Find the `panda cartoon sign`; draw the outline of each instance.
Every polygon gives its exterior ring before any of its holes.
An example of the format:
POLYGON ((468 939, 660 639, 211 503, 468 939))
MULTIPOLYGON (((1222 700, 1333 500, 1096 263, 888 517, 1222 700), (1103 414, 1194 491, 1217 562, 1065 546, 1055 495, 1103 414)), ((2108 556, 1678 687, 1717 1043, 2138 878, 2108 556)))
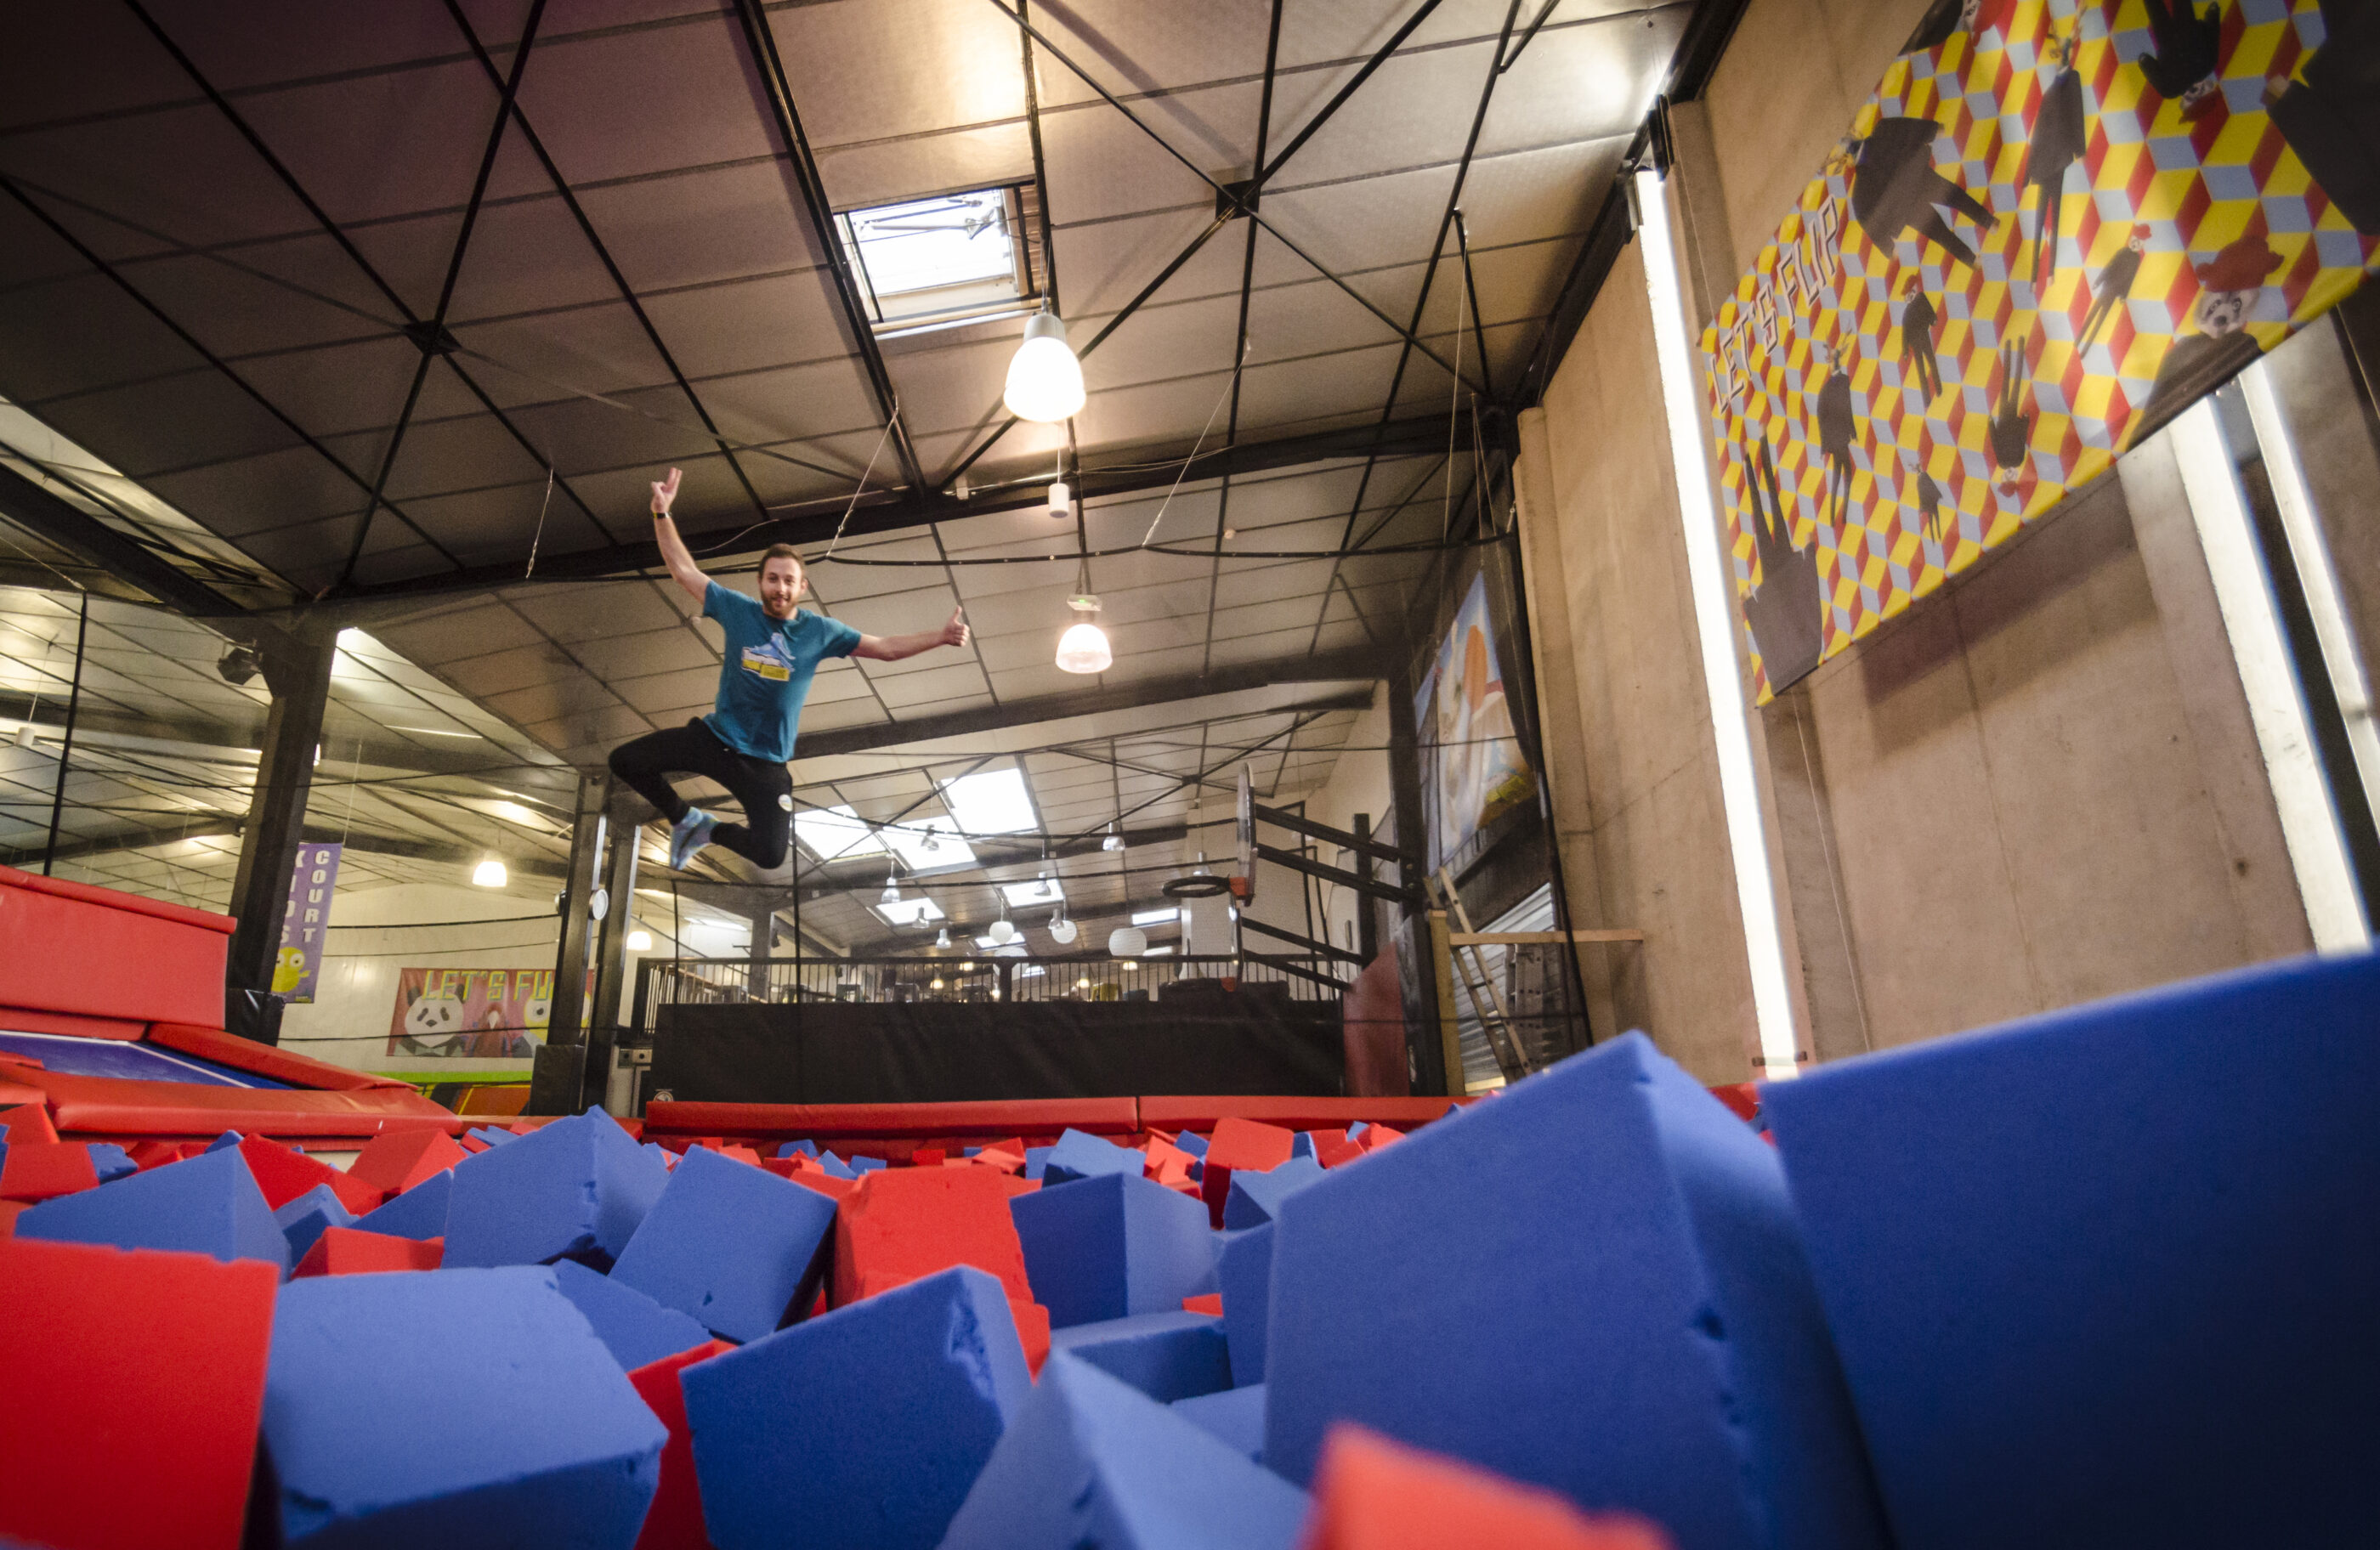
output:
POLYGON ((528 1059, 543 1040, 551 1012, 553 975, 551 969, 459 969, 414 967, 401 970, 386 1053, 441 1058, 528 1059))

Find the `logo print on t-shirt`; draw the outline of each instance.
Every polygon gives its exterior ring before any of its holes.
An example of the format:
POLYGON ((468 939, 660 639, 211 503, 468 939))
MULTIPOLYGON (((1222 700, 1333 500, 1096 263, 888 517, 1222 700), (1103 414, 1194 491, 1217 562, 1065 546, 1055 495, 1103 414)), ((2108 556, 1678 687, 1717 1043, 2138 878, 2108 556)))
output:
POLYGON ((745 647, 742 652, 742 668, 771 682, 788 682, 792 673, 792 664, 783 647, 775 637, 760 645, 745 647))

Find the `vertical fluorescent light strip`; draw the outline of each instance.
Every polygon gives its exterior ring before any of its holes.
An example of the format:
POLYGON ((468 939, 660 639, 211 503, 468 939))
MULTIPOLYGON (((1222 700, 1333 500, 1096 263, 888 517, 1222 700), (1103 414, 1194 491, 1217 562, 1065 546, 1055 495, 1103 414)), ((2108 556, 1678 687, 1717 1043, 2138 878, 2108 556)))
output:
POLYGON ((1662 394, 1682 520, 1696 625, 1719 772, 1724 813, 1744 931, 1763 1062, 1770 1080, 1798 1076, 1797 1047, 1779 924, 1746 725, 1743 689, 1734 648, 1735 612, 1720 551, 1703 426, 1689 359, 1691 331, 1676 263, 1661 176, 1647 168, 1635 176, 1662 394))
POLYGON ((2177 417, 2168 431, 2205 558, 2316 950, 2327 953, 2351 952, 2369 947, 2370 935, 2325 775, 2315 753, 2305 710, 2238 479, 2211 396, 2177 417))
POLYGON ((2240 379, 2266 470, 2369 808, 2380 814, 2380 732, 2355 636, 2341 599, 2330 554, 2289 424, 2265 363, 2259 359, 2240 379))

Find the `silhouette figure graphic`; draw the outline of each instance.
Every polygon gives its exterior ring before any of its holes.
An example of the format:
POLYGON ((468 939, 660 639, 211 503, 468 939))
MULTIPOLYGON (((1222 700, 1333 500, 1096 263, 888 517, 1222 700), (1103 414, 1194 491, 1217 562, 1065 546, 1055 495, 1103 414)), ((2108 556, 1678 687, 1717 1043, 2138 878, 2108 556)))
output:
POLYGON ((1850 350, 1847 345, 1840 354, 1830 359, 1823 346, 1817 346, 1820 358, 1829 362, 1832 370, 1816 393, 1815 407, 1820 443, 1826 465, 1826 479, 1821 504, 1821 519, 1839 527, 1847 506, 1854 470, 1851 454, 1857 428, 1852 395, 1850 350))
POLYGON ((2063 67, 2046 91, 2034 121, 2019 187, 2039 190, 2036 218, 2037 239, 2032 272, 2039 286, 2045 287, 2055 272, 2064 184, 2068 171, 2082 158, 2087 144, 2087 121, 2080 76, 2073 66, 2079 44, 2070 37, 2052 37, 2049 55, 2063 67))
POLYGON ((1906 230, 1935 242, 1958 262, 1974 268, 1975 254, 1940 212, 1946 207, 1988 231, 1995 220, 1989 209, 1958 184, 1935 171, 1931 149, 1941 129, 1933 120, 1902 117, 1881 120, 1867 137, 1846 141, 1843 149, 1855 158, 1850 199, 1854 222, 1880 247, 1890 251, 1906 230))
POLYGON ((2212 110, 2217 96, 2221 33, 2219 0, 2202 14, 2195 0, 2144 0, 2153 49, 2136 60, 2151 88, 2162 97, 2181 102, 2185 116, 2196 118, 2212 110))
POLYGON ((1753 533, 1761 577, 1745 604, 1746 618, 1773 692, 1798 679, 1816 666, 1824 636, 1815 542, 1806 550, 1793 546, 1791 519, 1784 508, 1773 459, 1764 438, 1746 465, 1746 487, 1755 507, 1753 533))
POLYGON ((1998 353, 2000 380, 1988 426, 1988 438, 1994 462, 2000 474, 1995 483, 2005 492, 2012 490, 2028 464, 2034 417, 2022 409, 2023 391, 2027 382, 2027 368, 2022 343, 2013 337, 2004 342, 1998 353))
POLYGON ((2380 9, 2366 0, 2322 0, 2320 11, 2326 32, 2325 42, 2300 67, 2300 81, 2278 75, 2268 79, 2264 95, 2272 120, 2323 190, 2361 235, 2380 234, 2380 9))
POLYGON ((1916 381, 1928 404, 1942 392, 1936 349, 1938 316, 1932 299, 1925 293, 1922 276, 1912 275, 1906 284, 1900 326, 1900 358, 1904 378, 1916 381))
POLYGON ((1946 510, 1948 503, 1944 493, 1921 461, 1916 475, 1913 493, 1918 505, 1925 514, 1924 533, 1927 539, 1938 544, 1947 539, 1951 519, 1955 514, 1946 510))
POLYGON ((2141 269, 2150 228, 2144 224, 2135 224, 2127 237, 2126 246, 2102 270, 2095 284, 2093 304, 2086 314, 2084 328, 2077 348, 2088 348, 2103 326, 2128 297, 2141 269))

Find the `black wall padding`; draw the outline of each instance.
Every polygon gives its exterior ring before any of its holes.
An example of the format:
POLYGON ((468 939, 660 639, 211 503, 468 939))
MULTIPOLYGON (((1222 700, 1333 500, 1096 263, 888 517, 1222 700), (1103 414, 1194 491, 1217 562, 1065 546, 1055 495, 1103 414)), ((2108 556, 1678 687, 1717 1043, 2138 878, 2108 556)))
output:
POLYGON ((681 1101, 813 1103, 922 1102, 1160 1095, 1338 1096, 1342 1088, 1342 1053, 1336 1007, 1291 1002, 1187 1013, 1159 1003, 1051 1003, 1014 1005, 922 1004, 672 1006, 660 1009, 649 1094, 662 1088, 681 1101))

